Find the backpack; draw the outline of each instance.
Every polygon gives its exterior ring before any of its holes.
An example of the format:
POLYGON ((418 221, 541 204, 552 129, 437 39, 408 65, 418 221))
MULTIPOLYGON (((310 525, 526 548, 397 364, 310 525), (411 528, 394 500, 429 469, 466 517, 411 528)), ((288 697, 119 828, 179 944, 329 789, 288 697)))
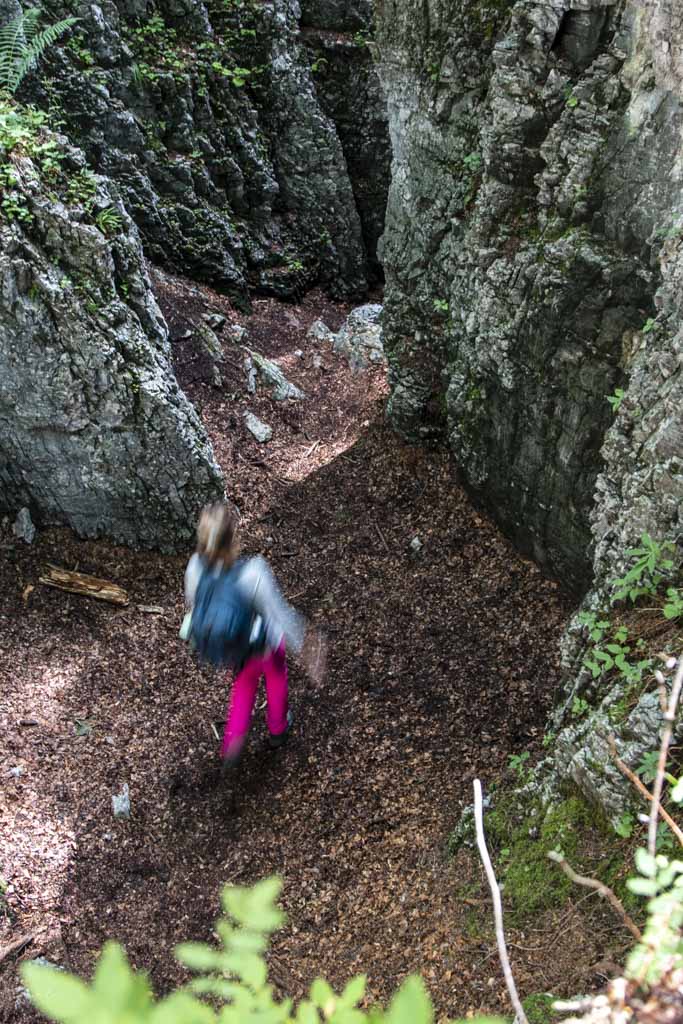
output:
POLYGON ((241 667, 248 658, 262 649, 264 640, 262 619, 255 615, 252 607, 237 585, 241 566, 237 563, 228 570, 216 574, 210 569, 204 569, 197 587, 188 638, 200 658, 217 667, 241 667))

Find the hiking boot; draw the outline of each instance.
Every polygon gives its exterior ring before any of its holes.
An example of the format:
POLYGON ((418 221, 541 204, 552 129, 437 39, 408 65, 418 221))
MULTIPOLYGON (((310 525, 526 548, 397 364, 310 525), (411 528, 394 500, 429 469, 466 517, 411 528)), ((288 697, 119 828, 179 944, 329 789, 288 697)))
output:
POLYGON ((275 735, 271 733, 269 736, 268 744, 271 749, 276 749, 284 745, 287 741, 293 724, 294 718, 291 708, 287 714, 287 725, 285 729, 282 733, 275 735))
POLYGON ((227 757, 223 758, 220 770, 220 781, 226 781, 234 777, 241 759, 241 752, 237 756, 227 757))

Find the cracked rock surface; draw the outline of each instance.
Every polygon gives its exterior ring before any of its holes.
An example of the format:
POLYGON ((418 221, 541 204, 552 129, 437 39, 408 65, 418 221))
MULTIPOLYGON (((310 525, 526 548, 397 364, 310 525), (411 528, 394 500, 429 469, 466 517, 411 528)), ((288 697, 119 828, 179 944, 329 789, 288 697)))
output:
POLYGON ((117 210, 121 229, 110 239, 82 213, 45 193, 28 157, 18 164, 31 221, 0 224, 0 502, 10 513, 26 507, 39 524, 65 524, 82 536, 107 536, 128 544, 172 550, 189 541, 201 504, 223 494, 222 478, 202 423, 173 376, 166 326, 152 292, 136 230, 119 199, 103 178, 97 181, 97 205, 117 210))

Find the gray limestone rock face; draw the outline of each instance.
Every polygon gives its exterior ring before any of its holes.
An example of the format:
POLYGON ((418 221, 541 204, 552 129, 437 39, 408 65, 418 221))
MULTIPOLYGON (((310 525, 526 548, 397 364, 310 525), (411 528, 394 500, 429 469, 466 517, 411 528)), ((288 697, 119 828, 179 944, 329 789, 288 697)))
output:
POLYGON ((167 330, 152 293, 136 230, 120 201, 103 179, 97 179, 93 210, 69 206, 41 187, 39 174, 28 157, 16 157, 14 165, 25 188, 23 199, 30 219, 0 223, 0 506, 11 513, 26 507, 40 524, 65 524, 84 536, 106 536, 128 544, 173 550, 189 541, 201 504, 223 494, 222 479, 206 435, 194 409, 176 383, 171 367, 167 330), (93 221, 99 209, 116 209, 119 227, 110 238, 93 221))
POLYGON ((321 108, 336 126, 359 215, 370 276, 374 279, 384 278, 378 251, 383 232, 391 168, 391 152, 385 100, 372 55, 374 51, 372 5, 369 0, 342 4, 331 0, 311 0, 302 4, 303 41, 308 53, 317 98, 321 108))
POLYGON ((570 2, 448 5, 434 0, 423 6, 406 1, 379 9, 378 67, 387 98, 393 150, 393 170, 383 247, 387 285, 383 337, 390 365, 390 417, 407 435, 447 438, 468 482, 519 546, 579 590, 585 590, 591 575, 591 511, 596 482, 604 464, 600 448, 612 416, 606 398, 626 381, 628 340, 652 313, 660 276, 653 255, 658 246, 655 236, 671 211, 680 149, 678 99, 647 81, 646 32, 634 6, 621 2, 570 2))
POLYGON ((44 74, 27 79, 24 95, 58 112, 71 139, 82 147, 92 167, 116 181, 123 201, 139 228, 147 256, 160 265, 212 284, 245 309, 253 289, 291 299, 318 282, 339 297, 363 296, 367 284, 369 252, 380 229, 388 180, 388 160, 376 164, 381 183, 368 190, 346 158, 354 145, 343 138, 369 137, 374 123, 381 124, 383 103, 366 49, 361 77, 369 81, 364 102, 354 84, 346 108, 342 96, 356 73, 340 65, 336 79, 340 103, 323 105, 317 93, 310 51, 300 32, 301 11, 297 0, 270 0, 262 4, 214 4, 163 0, 153 6, 145 0, 106 0, 100 4, 63 2, 52 14, 76 14, 79 20, 64 43, 45 56, 44 74), (366 247, 361 219, 374 224, 366 247))
MULTIPOLYGON (((683 1, 659 0, 645 6, 624 0, 444 4, 441 0, 402 0, 379 8, 377 42, 380 75, 387 98, 393 153, 392 182, 382 247, 387 279, 383 325, 391 388, 389 416, 406 435, 448 440, 469 485, 521 547, 585 596, 582 609, 609 615, 612 587, 645 530, 658 541, 681 543, 683 484, 683 191, 683 1)), ((595 679, 584 664, 589 642, 586 627, 575 617, 563 640, 564 689, 551 721, 552 753, 542 767, 548 794, 569 783, 615 821, 633 801, 633 794, 612 760, 609 737, 632 770, 658 743, 662 719, 651 668, 636 690, 616 671, 595 679)))

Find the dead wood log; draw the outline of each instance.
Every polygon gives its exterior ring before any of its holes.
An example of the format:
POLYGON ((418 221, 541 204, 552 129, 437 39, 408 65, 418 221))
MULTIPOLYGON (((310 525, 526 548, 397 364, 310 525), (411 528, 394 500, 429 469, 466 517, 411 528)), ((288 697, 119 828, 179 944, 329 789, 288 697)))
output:
POLYGON ((122 606, 126 606, 130 603, 128 594, 124 589, 109 581, 77 572, 68 570, 52 565, 48 565, 45 571, 46 575, 39 577, 39 583, 73 593, 122 606))

